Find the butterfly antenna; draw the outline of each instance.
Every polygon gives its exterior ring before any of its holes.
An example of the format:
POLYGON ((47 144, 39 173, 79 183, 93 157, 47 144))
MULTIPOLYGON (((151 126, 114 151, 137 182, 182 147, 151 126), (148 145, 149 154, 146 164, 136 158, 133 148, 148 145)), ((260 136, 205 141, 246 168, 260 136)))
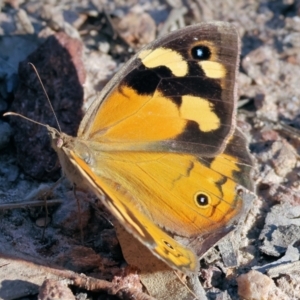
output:
MULTIPOLYGON (((36 74, 41 85, 44 92, 44 94, 45 94, 49 104, 54 116, 60 133, 61 133, 61 128, 58 121, 57 117, 51 102, 47 93, 40 77, 36 68, 33 64, 29 62, 29 63, 34 70, 36 74)), ((41 124, 37 122, 36 122, 34 123, 41 124)), ((26 117, 25 119, 27 119, 26 117)))
POLYGON ((3 114, 3 116, 7 116, 11 115, 20 117, 24 119, 33 123, 35 123, 41 126, 46 127, 48 126, 44 124, 33 120, 22 115, 14 112, 7 112, 3 114))

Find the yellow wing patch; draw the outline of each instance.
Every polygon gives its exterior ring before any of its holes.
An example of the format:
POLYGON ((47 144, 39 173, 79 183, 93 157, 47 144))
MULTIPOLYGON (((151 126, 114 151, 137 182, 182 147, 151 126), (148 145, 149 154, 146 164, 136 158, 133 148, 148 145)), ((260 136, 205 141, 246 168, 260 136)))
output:
POLYGON ((198 97, 191 96, 187 95, 188 96, 182 96, 182 103, 180 107, 180 113, 183 119, 192 120, 199 124, 199 129, 204 132, 209 132, 218 129, 220 126, 220 120, 216 113, 213 110, 212 104, 208 100, 198 97))
POLYGON ((225 78, 226 74, 226 69, 223 64, 213 61, 203 61, 199 62, 200 67, 202 68, 205 73, 206 76, 210 78, 217 79, 221 79, 225 78))
POLYGON ((188 65, 185 59, 178 52, 171 49, 163 48, 159 48, 154 50, 145 50, 140 53, 139 58, 141 58, 142 62, 146 67, 152 69, 161 66, 165 66, 170 69, 172 73, 176 76, 180 77, 186 76, 188 71, 188 65))

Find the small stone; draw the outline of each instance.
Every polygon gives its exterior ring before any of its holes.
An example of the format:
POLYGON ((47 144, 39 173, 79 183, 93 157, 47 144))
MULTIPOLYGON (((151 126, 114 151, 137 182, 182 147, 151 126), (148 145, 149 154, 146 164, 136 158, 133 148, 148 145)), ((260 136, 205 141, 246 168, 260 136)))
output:
POLYGON ((21 9, 20 9, 17 11, 16 18, 17 29, 18 33, 27 34, 33 34, 34 32, 34 28, 25 10, 21 9))
POLYGON ((287 274, 280 277, 282 278, 277 279, 277 283, 280 289, 286 293, 290 298, 291 299, 296 299, 296 295, 300 295, 300 275, 299 271, 291 274, 287 274))
POLYGON ((288 175, 287 174, 291 172, 294 167, 295 167, 297 162, 298 156, 295 150, 286 140, 282 140, 281 142, 277 142, 272 145, 272 151, 274 155, 271 161, 274 167, 275 173, 283 178, 284 178, 288 175))
POLYGON ((45 218, 47 217, 41 217, 43 218, 38 218, 36 221, 36 225, 39 227, 45 227, 51 222, 51 218, 49 217, 45 218))
MULTIPOLYGON (((57 126, 53 113, 45 99, 45 95, 40 83, 32 68, 27 62, 31 62, 36 68, 43 83, 54 108, 62 131, 73 136, 76 134, 83 113, 81 109, 83 101, 83 91, 82 84, 84 83, 86 75, 82 59, 83 46, 81 41, 71 38, 64 33, 60 32, 50 37, 36 50, 23 61, 19 65, 19 71, 20 80, 11 109, 11 110, 21 114, 33 120, 35 120, 53 127, 57 126)), ((10 123, 15 132, 14 135, 14 140, 17 152, 18 162, 27 174, 40 180, 46 178, 59 179, 59 172, 57 162, 57 156, 51 148, 49 138, 45 128, 31 122, 26 122, 22 119, 18 118, 11 118, 10 123)))
POLYGON ((289 245, 293 244, 295 241, 299 240, 300 230, 300 223, 299 219, 300 213, 300 206, 294 206, 287 202, 279 205, 274 205, 271 209, 271 211, 267 214, 264 227, 258 239, 262 240, 262 244, 259 249, 266 254, 270 256, 278 257, 285 253, 289 245))
POLYGON ((265 275, 259 272, 253 270, 245 274, 242 275, 237 278, 238 288, 238 295, 245 299, 258 300, 270 300, 274 299, 281 300, 286 300, 290 299, 289 297, 278 289, 272 279, 265 275))
POLYGON ((40 288, 39 294, 38 296, 38 300, 60 300, 64 299, 65 300, 74 300, 76 299, 72 292, 66 285, 61 282, 53 280, 48 279, 44 281, 44 282, 40 288))
POLYGON ((118 24, 118 28, 119 32, 122 37, 131 47, 135 48, 149 43, 155 39, 156 26, 154 21, 149 14, 145 13, 137 13, 131 12, 125 16, 118 24))

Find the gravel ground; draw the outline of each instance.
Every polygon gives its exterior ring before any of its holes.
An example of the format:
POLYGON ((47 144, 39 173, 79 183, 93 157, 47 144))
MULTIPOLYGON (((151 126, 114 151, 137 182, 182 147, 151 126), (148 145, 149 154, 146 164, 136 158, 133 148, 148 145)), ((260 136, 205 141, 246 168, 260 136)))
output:
MULTIPOLYGON (((29 62, 33 63, 37 69, 54 108, 61 107, 56 113, 63 131, 74 136, 85 110, 109 80, 136 50, 165 32, 199 22, 215 20, 229 21, 236 25, 242 41, 241 60, 239 79, 239 102, 238 125, 247 136, 250 149, 256 162, 253 177, 257 187, 257 198, 252 200, 249 212, 239 233, 239 242, 235 246, 232 265, 226 262, 223 246, 212 250, 202 259, 199 277, 206 294, 196 295, 201 299, 300 299, 300 265, 299 261, 300 239, 300 167, 299 163, 300 135, 300 1, 217 0, 121 1, 98 0, 88 1, 26 1, 10 0, 0 4, 0 112, 15 111, 44 124, 55 125, 55 121, 40 84, 29 62)), ((17 118, 0 118, 0 299, 37 299, 40 289, 40 299, 98 299, 150 299, 149 294, 159 299, 194 299, 187 296, 174 296, 170 289, 167 296, 157 296, 148 285, 146 291, 134 269, 126 266, 110 215, 92 195, 77 192, 78 205, 70 185, 63 180, 52 193, 49 189, 60 176, 60 169, 44 128, 17 118), (37 201, 47 190, 48 218, 42 201, 37 201), (77 217, 79 204, 81 218, 77 217)), ((158 290, 167 283, 158 282, 158 290)))

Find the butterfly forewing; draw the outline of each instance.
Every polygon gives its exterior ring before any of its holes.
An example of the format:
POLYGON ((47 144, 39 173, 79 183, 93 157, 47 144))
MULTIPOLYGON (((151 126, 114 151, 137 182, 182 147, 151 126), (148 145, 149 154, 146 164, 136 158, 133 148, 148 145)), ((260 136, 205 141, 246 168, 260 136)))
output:
POLYGON ((214 156, 223 150, 227 140, 233 132, 235 123, 234 118, 236 91, 236 75, 239 56, 239 41, 237 33, 233 26, 223 23, 190 26, 170 34, 166 37, 155 41, 137 54, 112 83, 102 94, 99 105, 92 107, 83 121, 78 134, 84 138, 105 144, 104 149, 124 151, 128 150, 139 151, 171 151, 181 153, 191 153, 206 156, 214 156))

